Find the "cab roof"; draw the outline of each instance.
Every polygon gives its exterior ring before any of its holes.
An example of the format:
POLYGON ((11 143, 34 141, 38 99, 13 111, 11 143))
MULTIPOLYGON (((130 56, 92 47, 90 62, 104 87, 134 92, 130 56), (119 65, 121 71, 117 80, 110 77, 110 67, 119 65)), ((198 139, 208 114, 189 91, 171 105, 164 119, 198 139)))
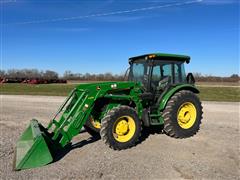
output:
POLYGON ((190 56, 174 54, 158 53, 153 53, 151 54, 147 54, 133 57, 129 58, 129 63, 132 63, 137 60, 143 59, 148 60, 152 59, 153 60, 161 60, 178 61, 182 61, 188 63, 190 62, 190 56))

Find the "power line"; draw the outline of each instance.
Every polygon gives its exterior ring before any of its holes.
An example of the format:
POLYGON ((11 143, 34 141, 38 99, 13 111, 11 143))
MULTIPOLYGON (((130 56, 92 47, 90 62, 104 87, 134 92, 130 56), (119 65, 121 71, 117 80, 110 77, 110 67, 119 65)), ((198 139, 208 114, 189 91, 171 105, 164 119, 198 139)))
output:
POLYGON ((190 1, 182 2, 172 4, 168 4, 156 6, 153 6, 141 8, 132 9, 128 10, 116 11, 107 13, 103 13, 93 14, 81 16, 76 16, 61 18, 48 19, 29 21, 12 23, 4 24, 7 25, 18 25, 33 24, 42 23, 55 22, 71 20, 83 19, 95 17, 99 17, 106 16, 123 14, 132 13, 143 11, 146 11, 156 9, 165 8, 167 7, 182 6, 197 3, 204 1, 202 0, 194 0, 190 1))

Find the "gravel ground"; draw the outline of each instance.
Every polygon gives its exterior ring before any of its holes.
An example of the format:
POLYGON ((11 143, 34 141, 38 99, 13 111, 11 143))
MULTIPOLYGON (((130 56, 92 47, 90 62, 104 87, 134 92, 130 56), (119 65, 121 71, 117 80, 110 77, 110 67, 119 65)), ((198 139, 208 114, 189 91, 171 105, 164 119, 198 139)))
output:
POLYGON ((204 112, 204 116, 201 129, 197 135, 191 138, 179 140, 171 138, 163 134, 152 131, 145 131, 146 139, 136 146, 130 149, 122 151, 114 151, 110 149, 100 140, 94 140, 85 132, 78 135, 73 141, 76 146, 59 160, 44 167, 27 170, 17 171, 12 171, 12 164, 14 148, 16 142, 18 138, 33 117, 41 121, 45 126, 65 97, 34 96, 22 96, 0 95, 1 100, 0 117, 0 179, 100 179, 180 179, 239 179, 240 175, 239 160, 240 155, 239 148, 239 103, 227 103, 203 102, 204 112))

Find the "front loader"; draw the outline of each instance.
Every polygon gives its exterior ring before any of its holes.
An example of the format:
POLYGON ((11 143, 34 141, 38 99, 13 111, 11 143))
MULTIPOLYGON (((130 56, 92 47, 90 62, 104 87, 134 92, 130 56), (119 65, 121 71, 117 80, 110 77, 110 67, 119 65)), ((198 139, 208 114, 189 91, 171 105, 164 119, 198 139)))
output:
POLYGON ((124 82, 109 82, 82 84, 78 85, 69 95, 47 127, 43 127, 37 120, 33 119, 28 127, 17 142, 14 166, 15 170, 27 169, 45 165, 53 161, 57 152, 66 147, 71 141, 74 136, 78 135, 82 127, 93 136, 101 136, 101 139, 111 148, 115 150, 120 150, 132 147, 138 142, 142 128, 158 125, 163 125, 165 133, 171 137, 182 138, 193 136, 199 129, 202 117, 202 108, 201 103, 197 95, 198 91, 194 84, 194 76, 190 73, 186 76, 184 68, 184 63, 190 63, 190 56, 156 53, 129 58, 130 67, 127 74, 128 80, 124 82))

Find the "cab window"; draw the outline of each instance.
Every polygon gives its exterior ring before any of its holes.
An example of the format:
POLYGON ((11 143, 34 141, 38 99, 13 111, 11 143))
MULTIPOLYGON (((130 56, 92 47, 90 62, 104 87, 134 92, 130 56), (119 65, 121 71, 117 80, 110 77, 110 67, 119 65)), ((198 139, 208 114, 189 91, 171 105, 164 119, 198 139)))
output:
POLYGON ((174 64, 174 71, 175 79, 175 83, 179 83, 186 82, 186 76, 185 72, 184 65, 183 63, 178 63, 180 64, 174 64))
POLYGON ((153 69, 152 76, 152 80, 155 81, 159 81, 161 78, 161 73, 160 66, 154 66, 153 69))
POLYGON ((156 65, 158 66, 154 66, 152 72, 151 85, 152 89, 154 89, 158 86, 159 82, 161 79, 161 70, 160 65, 156 65))
POLYGON ((162 72, 163 78, 164 78, 168 76, 172 77, 172 64, 164 64, 162 67, 162 72))

